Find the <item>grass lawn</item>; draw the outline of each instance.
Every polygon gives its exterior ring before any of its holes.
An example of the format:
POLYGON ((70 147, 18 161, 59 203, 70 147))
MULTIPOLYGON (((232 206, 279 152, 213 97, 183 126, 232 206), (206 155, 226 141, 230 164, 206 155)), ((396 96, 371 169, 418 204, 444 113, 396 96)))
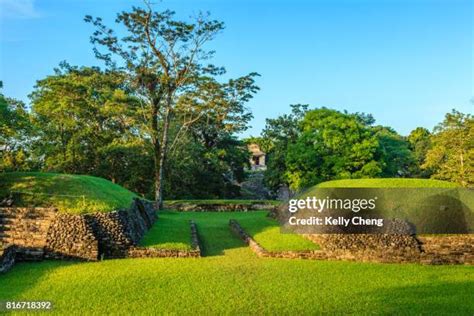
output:
POLYGON ((237 219, 243 228, 261 245, 265 248, 270 251, 301 250, 312 250, 319 249, 318 245, 298 235, 290 234, 281 234, 278 222, 273 219, 267 217, 267 211, 257 211, 246 213, 238 212, 224 213, 208 212, 210 213, 199 212, 195 213, 191 212, 177 212, 168 211, 159 213, 159 218, 152 228, 144 237, 141 242, 142 246, 166 249, 176 249, 185 250, 191 248, 190 231, 189 220, 200 220, 209 224, 216 222, 217 224, 222 223, 223 219, 237 219))
POLYGON ((72 213, 101 212, 111 211, 118 208, 128 208, 136 195, 122 187, 107 180, 100 178, 91 176, 36 172, 13 172, 9 173, 0 173, 0 197, 8 195, 12 191, 21 193, 14 194, 21 199, 16 201, 20 205, 53 206, 57 207, 60 211, 72 213))
POLYGON ((228 219, 233 218, 245 222, 244 218, 255 213, 219 213, 209 218, 202 213, 182 213, 184 218, 195 218, 206 257, 198 259, 171 258, 110 260, 94 263, 59 262, 19 263, 8 273, 0 276, 0 300, 51 300, 55 305, 54 309, 59 314, 153 314, 162 313, 195 314, 355 314, 379 314, 472 315, 474 311, 472 296, 474 289, 474 267, 464 266, 433 266, 339 262, 262 258, 258 258, 228 229, 228 219))
POLYGON ((280 233, 280 224, 275 220, 267 217, 267 212, 262 211, 260 212, 254 212, 250 215, 246 216, 241 216, 237 219, 242 228, 258 242, 264 248, 269 251, 288 251, 315 250, 320 249, 318 245, 306 239, 299 235, 286 233, 284 234, 280 233))
POLYGON ((141 246, 168 249, 189 250, 191 249, 190 230, 190 226, 189 219, 182 217, 183 213, 171 212, 159 212, 159 218, 154 225, 146 234, 141 241, 141 246))

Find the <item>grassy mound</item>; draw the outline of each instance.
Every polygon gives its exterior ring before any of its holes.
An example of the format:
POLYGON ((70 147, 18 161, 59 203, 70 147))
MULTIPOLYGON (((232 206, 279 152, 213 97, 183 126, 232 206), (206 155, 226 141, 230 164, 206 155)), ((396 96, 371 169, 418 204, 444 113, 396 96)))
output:
POLYGON ((0 276, 0 301, 49 300, 54 304, 54 313, 59 315, 108 314, 125 314, 144 315, 160 313, 173 314, 312 314, 367 314, 371 312, 379 314, 425 315, 472 315, 474 304, 472 297, 474 289, 474 266, 425 266, 413 264, 387 264, 259 258, 236 236, 229 231, 228 218, 234 218, 241 222, 254 212, 234 214, 224 213, 210 217, 203 213, 180 213, 185 219, 195 217, 205 256, 199 259, 169 258, 108 260, 92 263, 49 261, 16 264, 10 272, 0 276))
MULTIPOLYGON (((404 219, 416 226, 417 232, 421 234, 430 234, 471 233, 474 228, 474 194, 454 183, 444 181, 427 179, 391 178, 384 179, 351 179, 330 181, 322 183, 311 188, 300 194, 297 198, 301 199, 317 196, 349 201, 376 199, 375 208, 370 210, 373 216, 379 215, 388 218, 397 218, 404 219)), ((335 211, 332 215, 342 215, 335 211)))
POLYGON ((317 187, 322 188, 456 188, 460 186, 457 184, 445 181, 429 179, 398 178, 379 178, 377 179, 352 179, 336 180, 324 182, 318 185, 317 187))
POLYGON ((111 211, 118 208, 125 208, 129 207, 132 200, 136 195, 122 187, 107 180, 101 178, 90 176, 35 172, 14 172, 0 174, 0 196, 6 196, 13 193, 17 205, 53 206, 64 212, 74 213, 103 212, 111 211))

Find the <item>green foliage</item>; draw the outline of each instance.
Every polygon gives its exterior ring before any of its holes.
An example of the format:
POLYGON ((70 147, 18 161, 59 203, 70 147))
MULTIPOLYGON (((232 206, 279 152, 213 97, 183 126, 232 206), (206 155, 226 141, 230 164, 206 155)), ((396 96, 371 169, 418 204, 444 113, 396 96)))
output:
POLYGON ((24 103, 20 101, 6 97, 0 93, 0 171, 23 171, 35 166, 30 158, 30 153, 28 143, 33 130, 30 121, 29 114, 24 103))
POLYGON ((414 177, 428 177, 431 175, 431 171, 427 168, 423 169, 420 167, 424 164, 426 155, 428 151, 431 147, 431 133, 427 129, 422 127, 419 127, 411 131, 407 139, 410 144, 410 148, 413 154, 415 160, 415 164, 411 173, 414 177))
POLYGON ((377 160, 381 162, 382 166, 382 170, 381 177, 404 177, 411 176, 416 164, 415 158, 410 148, 410 143, 403 137, 396 133, 393 129, 388 127, 376 126, 374 130, 379 142, 378 154, 379 156, 377 160))
MULTIPOLYGON (((234 198, 239 196, 240 192, 240 187, 236 185, 236 181, 242 181, 244 176, 243 168, 247 158, 247 149, 242 143, 231 136, 223 134, 212 140, 212 144, 206 144, 196 137, 187 137, 181 140, 180 146, 176 146, 170 153, 165 169, 167 175, 164 188, 167 199, 214 198, 234 198)), ((207 140, 212 139, 208 136, 207 140)))
POLYGON ((254 73, 220 84, 215 77, 224 73, 225 69, 208 63, 214 52, 203 48, 205 44, 213 39, 225 27, 222 22, 210 19, 208 14, 199 13, 188 21, 177 19, 174 12, 169 10, 159 11, 154 10, 154 4, 146 1, 144 7, 133 7, 131 11, 119 13, 115 21, 127 36, 117 36, 117 32, 105 25, 102 19, 87 15, 84 20, 96 27, 90 41, 94 44, 94 52, 97 58, 104 61, 110 69, 119 69, 126 75, 131 86, 141 100, 145 128, 141 130, 142 139, 151 141, 154 161, 153 169, 155 189, 155 199, 158 207, 162 207, 163 195, 163 187, 168 180, 165 174, 170 169, 165 166, 173 147, 179 146, 181 137, 195 125, 201 126, 194 130, 207 131, 198 137, 203 137, 204 145, 209 150, 207 135, 213 140, 221 138, 219 134, 244 130, 251 115, 243 106, 258 90, 253 78, 258 75, 254 73), (206 128, 202 129, 204 123, 206 128))
POLYGON ((255 74, 251 75, 231 80, 226 83, 222 84, 208 78, 200 82, 198 89, 185 94, 181 97, 177 106, 177 118, 173 122, 173 127, 170 131, 170 135, 174 140, 170 147, 169 156, 165 164, 166 177, 164 190, 167 199, 178 198, 230 198, 237 197, 240 193, 240 187, 235 184, 244 180, 244 166, 248 161, 248 152, 244 143, 236 139, 234 135, 247 129, 248 123, 252 116, 248 109, 243 106, 259 88, 255 86, 254 78, 255 74), (190 105, 196 102, 207 108, 205 115, 197 115, 190 126, 181 123, 189 118, 180 117, 193 117, 186 110, 190 105))
POLYGON ((122 73, 114 71, 104 72, 97 68, 81 67, 74 67, 62 62, 54 74, 38 81, 35 90, 31 95, 33 120, 37 131, 34 144, 36 157, 43 157, 41 169, 49 171, 94 175, 109 179, 143 195, 149 192, 153 179, 148 175, 152 164, 149 141, 143 140, 139 137, 141 123, 139 102, 124 83, 125 78, 122 73))
POLYGON ((287 177, 290 187, 295 190, 304 188, 326 180, 342 178, 358 178, 379 176, 382 172, 382 164, 375 160, 379 145, 378 140, 367 123, 369 118, 359 114, 353 114, 343 113, 325 108, 321 108, 307 112, 300 124, 301 134, 294 144, 289 145, 286 157, 287 177))
POLYGON ((291 114, 285 114, 275 119, 267 119, 265 128, 262 133, 265 142, 271 144, 267 152, 267 168, 264 181, 267 186, 274 191, 278 190, 281 185, 288 185, 289 183, 286 172, 286 155, 289 145, 295 142, 300 134, 299 123, 303 118, 308 109, 308 105, 296 104, 291 106, 291 114))
POLYGON ((472 186, 474 169, 473 121, 472 116, 454 112, 447 115, 445 121, 438 126, 432 136, 425 128, 417 128, 407 137, 402 137, 391 128, 382 126, 373 126, 374 122, 373 116, 360 113, 352 114, 324 108, 309 111, 306 106, 297 105, 292 107, 292 113, 273 120, 267 120, 267 125, 262 134, 263 141, 270 143, 271 148, 267 156, 267 170, 265 174, 265 184, 274 191, 284 184, 297 191, 324 181, 349 178, 373 178, 412 177, 425 178, 433 174, 433 178, 452 181, 467 186, 472 186))
POLYGON ((27 206, 53 206, 64 212, 73 213, 106 212, 130 207, 133 198, 138 196, 116 184, 100 178, 89 176, 52 173, 28 172, 9 172, 0 174, 0 197, 8 196, 13 192, 16 204, 27 206))
POLYGON ((445 181, 426 179, 400 178, 386 178, 382 179, 349 179, 328 181, 318 184, 317 187, 322 188, 455 188, 459 187, 457 184, 445 181))
POLYGON ((433 135, 431 138, 432 146, 427 152, 425 161, 422 168, 433 170, 432 178, 451 181, 458 183, 465 187, 470 187, 474 186, 474 119, 472 115, 461 113, 454 110, 450 113, 446 114, 444 121, 435 127, 433 135))
MULTIPOLYGON (((119 72, 104 72, 96 68, 79 68, 63 63, 54 75, 38 81, 36 89, 32 95, 34 120, 38 130, 35 147, 37 157, 47 157, 43 162, 43 169, 62 172, 90 174, 106 178, 127 188, 153 199, 154 172, 150 175, 155 163, 153 145, 147 136, 148 130, 141 118, 144 114, 137 98, 133 97, 128 86, 124 84, 124 74, 119 72)), ((193 96, 218 94, 201 102, 211 102, 214 110, 209 110, 207 116, 198 117, 193 126, 183 129, 181 116, 186 116, 184 102, 192 102, 191 92, 182 96, 175 119, 171 123, 170 134, 175 140, 170 147, 169 156, 164 165, 168 175, 164 180, 164 193, 169 198, 205 198, 234 197, 239 194, 239 189, 233 182, 243 180, 243 166, 247 158, 247 149, 232 135, 246 128, 251 115, 243 106, 255 87, 251 78, 241 79, 224 84, 210 85, 193 92, 193 96), (227 100, 231 94, 235 96, 234 101, 227 100)))
POLYGON ((134 119, 129 108, 133 106, 138 106, 137 101, 128 95, 123 84, 124 77, 120 73, 103 72, 96 68, 83 67, 79 68, 62 63, 55 73, 37 82, 35 91, 31 94, 33 118, 38 130, 38 141, 36 145, 39 155, 45 155, 44 168, 48 170, 55 170, 74 173, 84 173, 96 169, 102 158, 98 153, 102 148, 119 139, 125 142, 130 134, 130 121, 134 119))
POLYGON ((186 218, 196 220, 204 251, 205 257, 198 259, 169 258, 108 260, 92 263, 50 261, 27 263, 19 263, 8 273, 0 276, 0 300, 50 300, 54 302, 54 312, 58 314, 156 314, 157 308, 164 313, 181 314, 364 314, 371 310, 381 314, 447 314, 470 315, 474 307, 471 297, 473 290, 473 266, 429 266, 409 264, 388 264, 259 258, 255 256, 245 244, 229 231, 228 222, 231 217, 241 221, 253 213, 238 213, 210 214, 186 213, 186 218))

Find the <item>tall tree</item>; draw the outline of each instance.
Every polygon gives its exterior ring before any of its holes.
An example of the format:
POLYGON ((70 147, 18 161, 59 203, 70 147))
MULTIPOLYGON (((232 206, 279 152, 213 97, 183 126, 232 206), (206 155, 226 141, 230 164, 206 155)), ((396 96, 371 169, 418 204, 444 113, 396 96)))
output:
POLYGON ((171 122, 177 118, 181 119, 180 125, 185 129, 207 114, 210 103, 193 102, 181 103, 176 102, 180 96, 196 89, 203 78, 222 74, 224 69, 202 63, 212 57, 213 52, 204 49, 205 44, 213 39, 225 27, 222 22, 210 19, 208 14, 199 14, 190 21, 182 21, 175 18, 175 12, 167 10, 158 13, 149 2, 145 0, 145 8, 134 7, 130 12, 122 12, 117 15, 116 22, 125 29, 126 36, 118 37, 115 31, 104 24, 101 18, 85 17, 85 21, 93 24, 97 28, 91 37, 96 57, 105 61, 110 68, 119 68, 127 74, 129 82, 133 87, 137 96, 141 99, 147 133, 146 137, 151 139, 154 154, 155 198, 157 208, 162 208, 163 194, 164 168, 169 148, 169 143, 175 143, 170 134, 171 122), (177 115, 178 110, 188 115, 177 115), (100 51, 99 46, 105 48, 105 52, 100 51))
POLYGON ((474 117, 469 114, 464 114, 453 109, 452 112, 446 114, 444 121, 436 126, 432 138, 432 147, 427 153, 425 162, 422 167, 432 169, 433 173, 432 178, 446 180, 458 183, 466 187, 474 186, 474 117))

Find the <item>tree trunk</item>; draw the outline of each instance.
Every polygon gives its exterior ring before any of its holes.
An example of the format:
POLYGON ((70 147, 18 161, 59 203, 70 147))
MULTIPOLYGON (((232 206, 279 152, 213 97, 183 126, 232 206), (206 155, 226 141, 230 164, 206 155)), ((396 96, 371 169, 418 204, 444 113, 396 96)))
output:
POLYGON ((157 159, 155 159, 156 174, 155 189, 155 195, 156 199, 155 202, 158 209, 163 209, 163 189, 164 169, 164 165, 166 160, 167 154, 168 136, 170 120, 170 103, 171 101, 169 97, 168 104, 165 111, 164 118, 161 144, 160 148, 159 153, 155 152, 156 158, 159 158, 157 167, 156 165, 157 159))
POLYGON ((159 141, 155 140, 153 145, 154 147, 154 164, 155 186, 155 207, 160 210, 162 206, 162 202, 160 200, 162 195, 160 191, 162 190, 161 187, 161 182, 160 177, 161 179, 160 164, 160 158, 161 154, 159 141))
POLYGON ((152 141, 154 157, 154 161, 155 191, 155 206, 158 210, 159 206, 159 202, 158 201, 159 195, 158 193, 161 186, 159 180, 160 177, 159 172, 160 150, 160 143, 158 133, 159 132, 158 127, 158 117, 159 99, 154 99, 152 105, 151 116, 152 124, 151 122, 152 132, 152 141))

